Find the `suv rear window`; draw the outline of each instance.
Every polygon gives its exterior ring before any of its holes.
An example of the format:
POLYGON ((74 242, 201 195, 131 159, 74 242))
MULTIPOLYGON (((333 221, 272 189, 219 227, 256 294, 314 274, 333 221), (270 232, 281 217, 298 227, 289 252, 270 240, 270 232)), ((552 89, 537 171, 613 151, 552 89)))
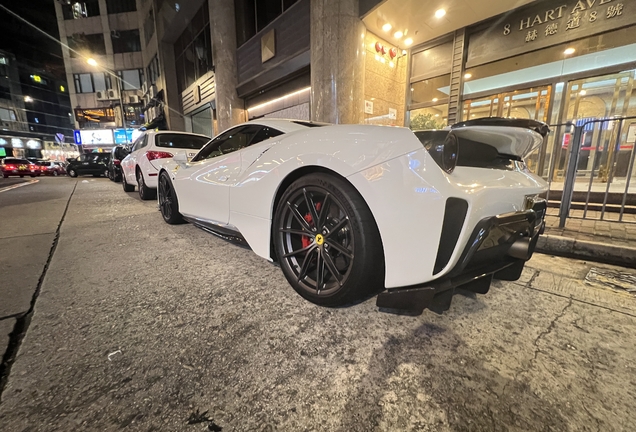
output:
POLYGON ((156 137, 156 146, 159 147, 173 148, 192 149, 201 149, 210 139, 206 137, 182 134, 158 134, 156 137))
POLYGON ((31 162, 25 159, 5 158, 4 160, 4 164, 30 164, 31 162))

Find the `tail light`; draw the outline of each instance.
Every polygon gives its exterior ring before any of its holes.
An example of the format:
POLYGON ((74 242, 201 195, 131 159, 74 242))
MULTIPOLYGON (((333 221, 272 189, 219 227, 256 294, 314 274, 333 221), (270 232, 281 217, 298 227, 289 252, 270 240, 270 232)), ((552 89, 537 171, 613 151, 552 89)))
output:
POLYGON ((5 169, 9 170, 13 170, 17 169, 17 166, 16 165, 8 164, 6 166, 5 164, 5 169))
POLYGON ((113 164, 119 166, 120 164, 120 160, 116 159, 114 159, 113 162, 113 164))
POLYGON ((40 167, 36 165, 32 165, 29 167, 30 171, 36 171, 40 169, 40 167))
POLYGON ((173 154, 169 153, 170 152, 156 151, 148 151, 147 150, 146 155, 149 161, 155 160, 156 159, 169 158, 173 157, 173 154))

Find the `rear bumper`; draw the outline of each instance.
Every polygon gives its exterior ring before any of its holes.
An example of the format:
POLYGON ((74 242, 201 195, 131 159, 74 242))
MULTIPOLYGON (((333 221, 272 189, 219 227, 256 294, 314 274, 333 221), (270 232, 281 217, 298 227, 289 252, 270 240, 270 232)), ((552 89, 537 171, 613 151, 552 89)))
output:
POLYGON ((441 278, 421 285, 387 290, 378 295, 377 306, 383 309, 394 310, 404 310, 420 314, 426 307, 435 311, 442 311, 448 309, 455 287, 483 294, 488 292, 492 279, 516 280, 520 277, 524 264, 533 255, 539 235, 543 233, 545 225, 546 202, 542 199, 536 199, 529 210, 499 215, 483 219, 476 225, 458 262, 450 272, 441 278))

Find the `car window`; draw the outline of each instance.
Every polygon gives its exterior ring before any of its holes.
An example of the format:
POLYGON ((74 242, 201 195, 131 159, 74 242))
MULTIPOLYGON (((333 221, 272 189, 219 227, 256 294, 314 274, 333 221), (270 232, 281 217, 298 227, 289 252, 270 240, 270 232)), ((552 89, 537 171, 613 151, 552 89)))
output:
POLYGON ((85 162, 87 159, 87 155, 85 154, 81 155, 77 158, 77 161, 81 162, 85 162))
POLYGON ((249 145, 253 145, 266 140, 270 138, 278 136, 284 133, 280 131, 269 127, 262 127, 254 136, 249 144, 249 145))
POLYGON ((143 147, 143 143, 146 139, 147 138, 147 134, 143 134, 145 135, 140 136, 135 142, 132 147, 131 152, 133 152, 143 147))
POLYGON ((193 149, 197 150, 201 149, 204 145, 210 141, 210 139, 202 136, 181 134, 157 134, 155 138, 155 145, 158 147, 186 149, 193 149))
POLYGON ((257 125, 250 125, 246 126, 240 126, 232 129, 220 135, 213 140, 193 158, 192 162, 194 162, 212 158, 233 152, 249 145, 252 139, 262 127, 257 125))

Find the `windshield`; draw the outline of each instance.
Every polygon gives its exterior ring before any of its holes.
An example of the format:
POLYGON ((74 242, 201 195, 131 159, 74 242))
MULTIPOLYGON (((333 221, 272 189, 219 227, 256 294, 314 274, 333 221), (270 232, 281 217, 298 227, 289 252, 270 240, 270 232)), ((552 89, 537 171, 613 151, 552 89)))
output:
POLYGON ((201 149, 210 139, 202 136, 182 134, 158 134, 156 137, 156 146, 159 147, 171 148, 188 149, 201 149))

